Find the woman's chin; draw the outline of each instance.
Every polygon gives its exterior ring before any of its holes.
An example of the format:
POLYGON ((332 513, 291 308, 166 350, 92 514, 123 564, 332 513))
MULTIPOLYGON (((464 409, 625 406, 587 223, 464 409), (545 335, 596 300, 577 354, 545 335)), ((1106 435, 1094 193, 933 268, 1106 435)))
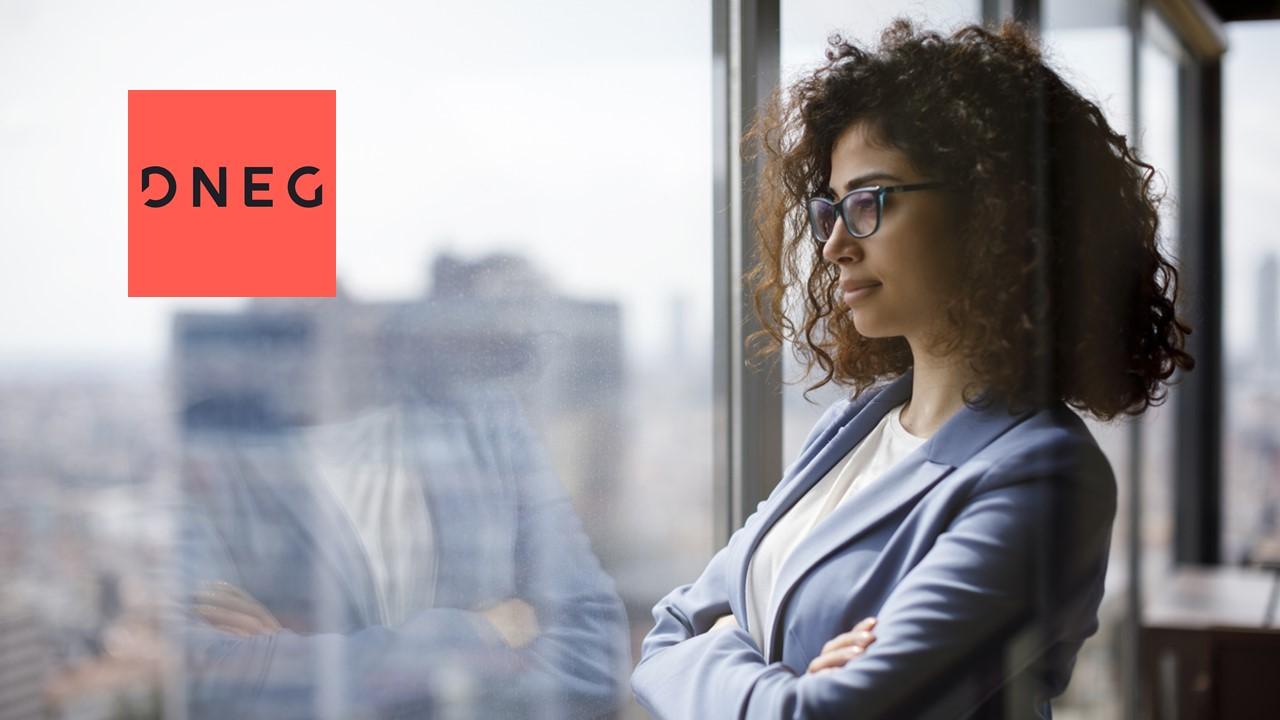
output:
POLYGON ((889 337, 895 335, 880 323, 876 322, 861 308, 850 308, 850 314, 854 327, 861 336, 869 338, 876 338, 889 337))

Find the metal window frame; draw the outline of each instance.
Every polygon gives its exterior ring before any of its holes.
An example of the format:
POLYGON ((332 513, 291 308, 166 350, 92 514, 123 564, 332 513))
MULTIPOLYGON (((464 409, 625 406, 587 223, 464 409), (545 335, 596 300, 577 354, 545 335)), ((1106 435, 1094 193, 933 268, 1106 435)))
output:
POLYGON ((1174 520, 1173 559, 1176 564, 1220 564, 1222 519, 1223 318, 1222 149, 1222 58, 1227 46, 1222 22, 1199 0, 1152 0, 1146 4, 1175 35, 1187 60, 1178 64, 1179 160, 1179 192, 1180 280, 1183 286, 1179 307, 1195 331, 1189 336, 1187 350, 1197 359, 1194 371, 1176 376, 1178 397, 1175 413, 1177 447, 1172 511, 1174 520))
MULTIPOLYGON (((719 548, 769 493, 783 472, 783 428, 780 353, 775 353, 759 371, 746 368, 744 339, 758 328, 742 278, 754 260, 755 227, 750 214, 760 159, 743 163, 738 142, 743 130, 780 78, 780 0, 712 0, 713 147, 713 438, 714 541, 719 548)), ((1132 38, 1133 137, 1138 138, 1141 76, 1138 67, 1144 8, 1154 8, 1183 43, 1193 61, 1179 69, 1180 147, 1182 271, 1187 292, 1185 310, 1195 329, 1188 348, 1197 358, 1197 371, 1182 378, 1177 416, 1178 469, 1175 480, 1175 561, 1183 563, 1220 563, 1222 389, 1221 60, 1226 44, 1221 24, 1201 0, 1129 0, 1129 27, 1132 38)), ((1010 15, 1038 27, 1042 16, 1040 0, 982 0, 983 19, 990 24, 1010 15)), ((1141 427, 1135 422, 1131 444, 1131 497, 1140 500, 1141 427)), ((1131 570, 1140 570, 1140 554, 1133 553, 1131 570)))
MULTIPOLYGON (((750 214, 760 162, 744 163, 738 150, 743 129, 780 77, 780 0, 712 0, 713 64, 713 375, 713 547, 722 547, 772 489, 783 471, 783 426, 780 353, 775 353, 759 371, 745 367, 744 338, 759 328, 741 279, 752 264, 756 229, 750 214)), ((1198 370, 1182 378, 1176 411, 1177 469, 1174 481, 1174 558, 1177 563, 1221 563, 1222 315, 1222 93, 1221 56, 1226 48, 1222 25, 1201 0, 1127 0, 1126 5, 1130 38, 1131 138, 1142 137, 1140 52, 1144 37, 1144 11, 1155 9, 1192 59, 1179 65, 1178 86, 1179 129, 1180 270, 1186 291, 1182 308, 1194 328, 1188 349, 1196 358, 1198 370)), ((1143 597, 1141 536, 1143 421, 1130 424, 1128 477, 1130 538, 1127 549, 1130 586, 1127 598, 1124 717, 1140 718, 1142 707, 1136 690, 1143 597)), ((1014 16, 1039 30, 1043 18, 1041 0, 982 0, 982 20, 989 25, 1014 16)))
POLYGON ((780 351, 755 371, 746 367, 744 339, 759 328, 741 278, 754 262, 755 228, 751 213, 761 158, 745 163, 738 149, 743 130, 780 79, 780 11, 779 0, 712 0, 713 237, 713 470, 714 544, 719 549, 779 481, 783 468, 782 451, 783 430, 780 351))

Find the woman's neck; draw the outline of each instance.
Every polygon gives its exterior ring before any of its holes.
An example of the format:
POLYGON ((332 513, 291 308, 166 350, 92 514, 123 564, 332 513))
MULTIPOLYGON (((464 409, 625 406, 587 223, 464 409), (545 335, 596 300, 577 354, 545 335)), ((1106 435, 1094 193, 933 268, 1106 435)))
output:
POLYGON ((963 390, 976 377, 965 361, 955 356, 942 358, 923 352, 913 352, 913 374, 911 395, 901 413, 900 421, 908 432, 921 437, 930 437, 964 405, 963 390))

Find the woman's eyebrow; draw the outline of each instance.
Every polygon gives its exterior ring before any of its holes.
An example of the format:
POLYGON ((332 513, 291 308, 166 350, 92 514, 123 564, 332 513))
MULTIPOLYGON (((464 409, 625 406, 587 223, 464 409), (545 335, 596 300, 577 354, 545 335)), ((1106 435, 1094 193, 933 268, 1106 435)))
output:
MULTIPOLYGON (((870 180, 881 179, 900 181, 902 179, 890 173, 880 171, 876 171, 857 176, 846 183, 842 192, 847 192, 862 186, 870 180)), ((835 189, 827 188, 834 194, 839 194, 835 189)))

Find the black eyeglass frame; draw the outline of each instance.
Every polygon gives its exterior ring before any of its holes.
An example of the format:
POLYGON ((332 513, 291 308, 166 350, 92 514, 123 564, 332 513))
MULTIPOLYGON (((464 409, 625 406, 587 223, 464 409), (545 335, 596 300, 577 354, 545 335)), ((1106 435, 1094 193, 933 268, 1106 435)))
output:
POLYGON ((942 181, 926 181, 924 182, 889 186, 875 185, 852 189, 836 201, 820 196, 810 197, 806 204, 807 217, 813 239, 820 246, 824 245, 830 237, 820 237, 820 229, 817 224, 813 209, 815 203, 826 204, 834 209, 837 220, 843 221, 849 234, 857 238, 866 238, 878 231, 883 215, 885 195, 895 192, 905 192, 943 187, 949 183, 942 181), (845 203, 853 194, 874 192, 877 202, 876 221, 874 227, 868 232, 861 234, 854 232, 845 215, 845 203))

